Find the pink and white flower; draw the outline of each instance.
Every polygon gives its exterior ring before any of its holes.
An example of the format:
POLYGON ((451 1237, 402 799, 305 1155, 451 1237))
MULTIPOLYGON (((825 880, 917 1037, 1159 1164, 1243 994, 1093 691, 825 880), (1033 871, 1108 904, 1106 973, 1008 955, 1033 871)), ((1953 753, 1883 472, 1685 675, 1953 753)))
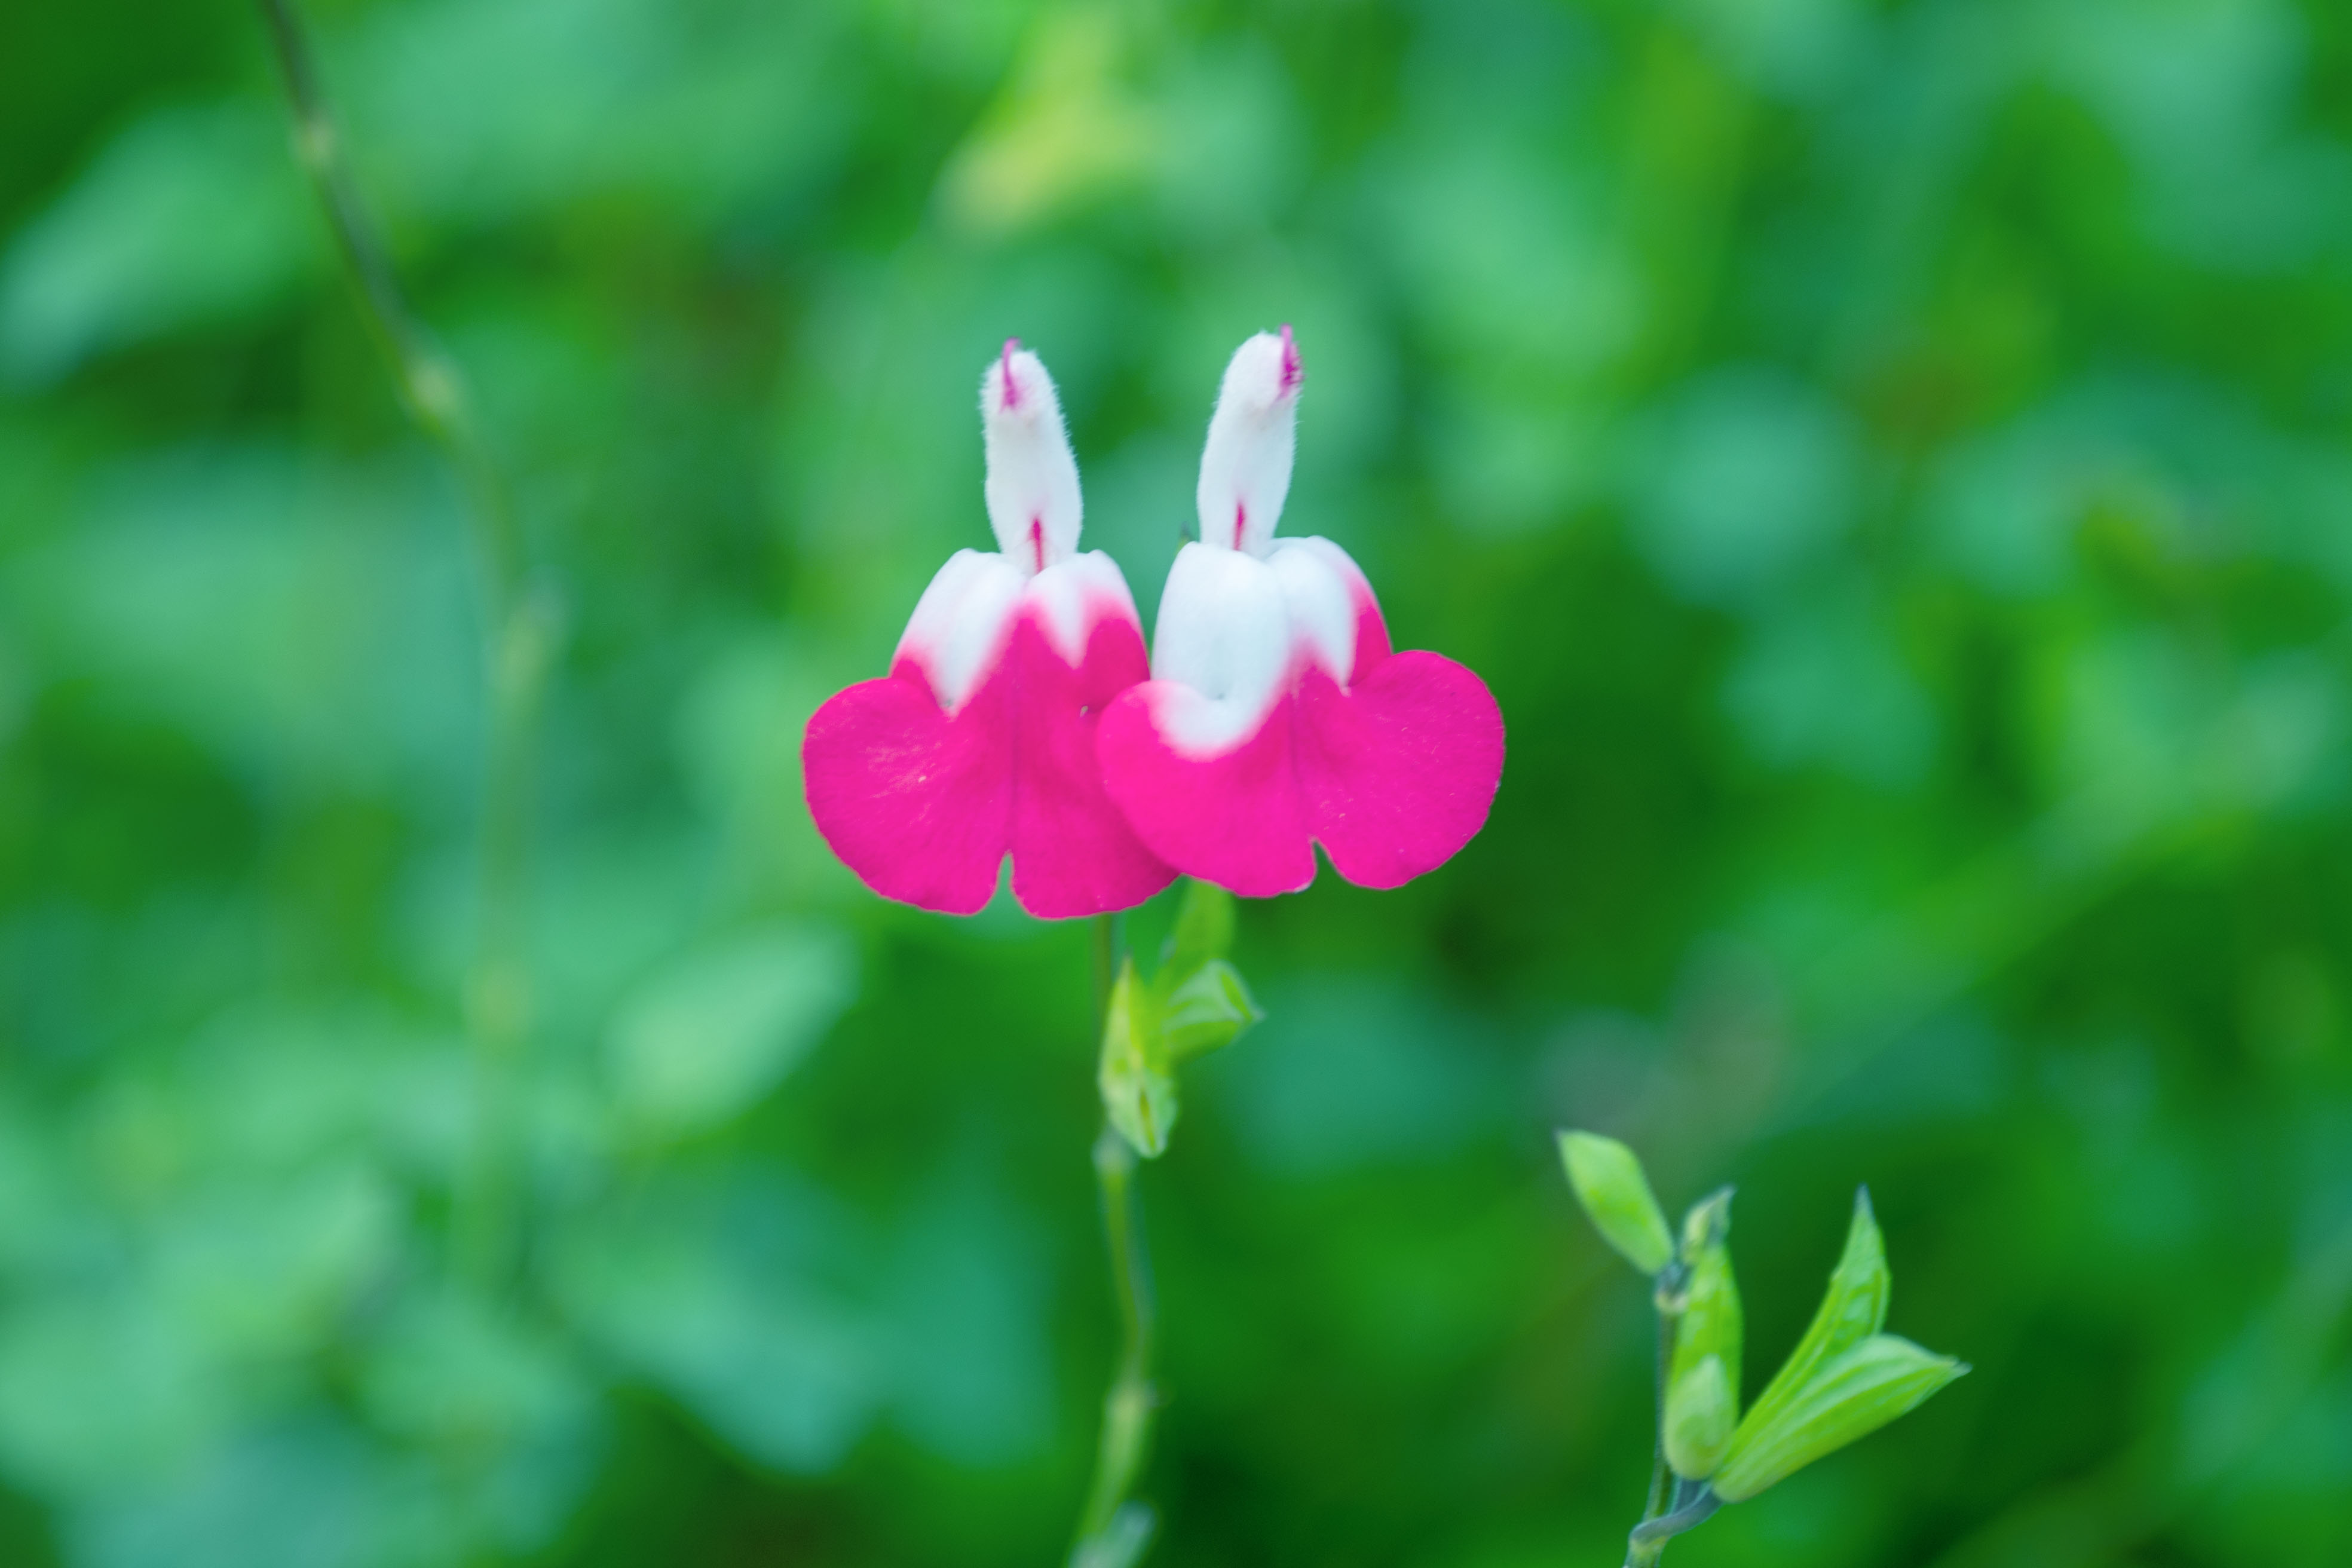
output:
POLYGON ((1465 667, 1431 652, 1395 652, 1370 584, 1345 551, 1327 539, 1274 536, 1291 478, 1301 367, 1288 328, 1245 342, 1228 366, 1209 430, 1197 494, 1202 537, 1179 552, 1160 601, 1150 680, 1119 695, 1103 717, 1097 743, 1106 787, 1144 845, 1180 871, 1252 897, 1299 890, 1314 880, 1318 842, 1343 878, 1363 886, 1391 889, 1443 865, 1483 826, 1500 779, 1505 746, 1501 712, 1484 682, 1465 667))
POLYGON ((988 903, 1010 853, 1015 898, 1040 918, 1071 918, 1132 907, 1165 887, 1176 874, 1144 847, 1104 794, 1096 761, 1096 731, 1106 703, 1149 673, 1139 620, 1118 566, 1104 552, 1077 552, 1082 510, 1078 476, 1053 383, 1039 360, 1011 341, 982 375, 982 399, 987 462, 984 495, 998 552, 961 550, 943 565, 918 603, 886 676, 836 692, 811 718, 803 744, 806 799, 817 826, 837 856, 878 894, 942 912, 973 913, 988 903))

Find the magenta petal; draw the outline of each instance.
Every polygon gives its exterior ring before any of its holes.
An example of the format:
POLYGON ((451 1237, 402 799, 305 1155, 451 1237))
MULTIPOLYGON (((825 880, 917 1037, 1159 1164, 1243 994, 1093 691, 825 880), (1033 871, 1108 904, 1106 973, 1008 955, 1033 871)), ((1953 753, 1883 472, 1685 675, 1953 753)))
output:
POLYGON ((1356 595, 1356 628, 1351 671, 1367 671, 1391 657, 1391 647, 1384 618, 1368 585, 1360 585, 1356 595))
POLYGON ((1182 693, 1171 682, 1152 681, 1132 688, 1114 700, 1102 719, 1097 745, 1104 784, 1145 846, 1179 870, 1244 896, 1264 897, 1305 889, 1317 871, 1292 758, 1290 700, 1277 701, 1255 734, 1227 752, 1204 759, 1189 756, 1169 744, 1154 709, 1182 693))
POLYGON ((1042 919, 1073 918, 1132 907, 1166 887, 1176 872, 1149 851, 1105 795, 1095 757, 1095 731, 1108 701, 1148 672, 1140 634, 1131 620, 1110 615, 1093 623, 1082 666, 1074 668, 1055 653, 1032 614, 1016 620, 996 664, 953 715, 943 712, 919 662, 903 657, 889 678, 859 683, 832 697, 812 717, 803 742, 804 784, 812 816, 833 851, 877 894, 941 912, 969 915, 988 904, 1007 852, 1013 856, 1013 892, 1024 909, 1042 919))
POLYGON ((962 915, 978 911, 993 896, 1010 834, 1014 790, 1013 729, 1003 668, 989 676, 953 716, 942 712, 919 667, 903 658, 890 677, 855 684, 829 699, 810 720, 803 747, 805 794, 814 820, 834 853, 877 894, 934 910, 962 915))
POLYGON ((1485 826, 1504 762, 1505 732, 1499 708, 1483 680, 1469 668, 1433 652, 1409 651, 1381 658, 1343 690, 1319 667, 1307 669, 1295 700, 1295 763, 1307 826, 1344 879, 1364 887, 1393 888, 1437 868, 1457 852, 1485 826))
POLYGON ((1105 793, 1096 753, 1096 731, 1112 698, 1144 679, 1149 670, 1140 632, 1131 620, 1106 616, 1092 626, 1082 667, 1074 668, 1055 653, 1034 620, 1025 616, 1015 628, 1008 659, 1018 703, 1018 768, 1011 829, 1014 895, 1028 912, 1044 919, 1075 918, 1133 907, 1168 886, 1176 871, 1147 848, 1105 793))

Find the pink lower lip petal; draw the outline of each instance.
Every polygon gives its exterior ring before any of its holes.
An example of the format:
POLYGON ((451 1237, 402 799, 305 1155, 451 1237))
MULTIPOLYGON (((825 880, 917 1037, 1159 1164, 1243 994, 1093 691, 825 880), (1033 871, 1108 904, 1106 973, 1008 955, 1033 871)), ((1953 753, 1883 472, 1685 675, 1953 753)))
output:
POLYGON ((1295 700, 1296 763, 1307 826, 1343 878, 1362 887, 1394 888, 1442 866, 1483 828, 1499 782, 1506 749, 1500 710, 1484 682, 1465 667, 1434 653, 1407 650, 1381 660, 1344 689, 1318 667, 1306 670, 1295 700))
POLYGON ((952 716, 943 713, 920 672, 905 660, 891 676, 851 686, 828 700, 811 719, 803 742, 804 788, 813 819, 835 853, 875 891, 888 898, 947 913, 976 913, 993 895, 1009 831, 1013 794, 1012 723, 1006 689, 994 677, 984 682, 952 716))
POLYGON ((1144 848, 1104 794, 1094 763, 1095 731, 1105 703, 1147 673, 1139 629, 1121 614, 1096 618, 1080 665, 1073 667, 1055 653, 1032 611, 1024 610, 995 665, 952 715, 942 710, 918 658, 902 657, 889 677, 852 686, 826 701, 810 721, 803 742, 804 785, 813 818, 835 853, 877 894, 939 911, 968 915, 986 906, 1006 854, 1013 856, 1014 893, 1024 909, 1043 919, 1074 918, 1132 906, 1165 887, 1175 873, 1144 848))
POLYGON ((1187 755, 1169 740, 1154 708, 1179 695, 1167 682, 1150 682, 1122 694, 1107 711, 1097 742, 1105 786, 1147 847, 1181 871, 1248 897, 1265 897, 1302 889, 1312 882, 1317 866, 1300 804, 1292 756, 1290 700, 1276 701, 1254 733, 1215 757, 1187 755))
POLYGON ((1107 714, 1097 741, 1105 785, 1146 846, 1179 870, 1255 898, 1297 890, 1312 883, 1318 842, 1344 879, 1366 887, 1393 888, 1444 865, 1483 827, 1499 783, 1506 745, 1501 714, 1485 683, 1465 666, 1430 652, 1391 654, 1376 608, 1360 617, 1357 674, 1346 689, 1311 662, 1253 733, 1212 757, 1189 754, 1171 741, 1157 710, 1180 696, 1167 682, 1148 683, 1120 696, 1107 714))
POLYGON ((1041 918, 1071 918, 1131 907, 1167 886, 1176 872, 1146 848, 1104 790, 1096 756, 1097 728, 1112 699, 1148 675, 1141 634, 1131 622, 1107 616, 1095 623, 1082 664, 1075 668, 1055 654, 1041 628, 1027 620, 1016 630, 1013 658, 1020 662, 1017 751, 1021 770, 1010 824, 1014 896, 1029 912, 1041 918))

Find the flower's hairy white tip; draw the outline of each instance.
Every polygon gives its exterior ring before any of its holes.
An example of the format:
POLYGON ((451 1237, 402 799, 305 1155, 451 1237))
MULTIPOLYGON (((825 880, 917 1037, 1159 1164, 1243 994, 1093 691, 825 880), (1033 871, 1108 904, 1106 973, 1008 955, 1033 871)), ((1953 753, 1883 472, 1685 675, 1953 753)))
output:
POLYGON ((1242 344, 1226 369, 1204 449, 1197 495, 1202 542, 1217 548, 1238 549, 1262 557, 1269 548, 1287 491, 1293 465, 1297 405, 1303 377, 1298 351, 1287 325, 1278 334, 1260 332, 1242 344))
POLYGON ((982 398, 987 469, 984 492, 992 527, 1003 555, 1027 576, 1073 556, 1083 522, 1078 475, 1054 384, 1040 360, 1008 338, 1000 356, 982 372, 982 398))

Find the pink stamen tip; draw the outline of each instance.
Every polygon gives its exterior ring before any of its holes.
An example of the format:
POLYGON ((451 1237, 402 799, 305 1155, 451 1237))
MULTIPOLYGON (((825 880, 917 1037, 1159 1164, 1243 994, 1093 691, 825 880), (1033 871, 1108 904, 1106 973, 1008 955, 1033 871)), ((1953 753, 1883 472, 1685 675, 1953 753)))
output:
POLYGON ((1246 521, 1246 504, 1237 501, 1234 534, 1234 549, 1240 550, 1243 546, 1243 541, 1246 521))
POLYGON ((1013 356, 1020 345, 1018 338, 1008 338, 1003 344, 1001 361, 1004 407, 1008 412, 1019 406, 1020 395, 1013 367, 1013 356))
POLYGON ((1278 392, 1285 395, 1297 390, 1302 379, 1302 368, 1300 359, 1290 325, 1286 323, 1279 329, 1283 349, 1278 392))
POLYGON ((1042 517, 1033 517, 1030 528, 1030 536, 1035 564, 1034 570, 1042 571, 1045 564, 1042 517))

